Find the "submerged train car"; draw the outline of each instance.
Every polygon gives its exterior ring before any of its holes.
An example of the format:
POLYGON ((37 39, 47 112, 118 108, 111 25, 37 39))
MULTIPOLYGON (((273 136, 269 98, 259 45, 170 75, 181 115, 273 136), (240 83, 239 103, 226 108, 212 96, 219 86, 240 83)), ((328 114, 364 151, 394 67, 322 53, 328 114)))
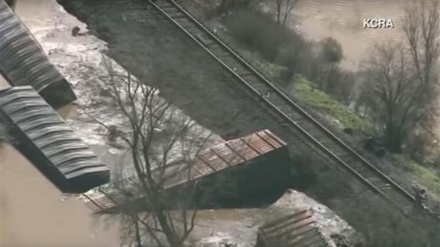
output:
POLYGON ((284 217, 268 222, 259 228, 257 238, 257 247, 276 247, 274 246, 283 247, 327 247, 331 246, 323 236, 318 227, 314 226, 315 222, 313 218, 313 212, 309 210, 302 210, 302 211, 288 215, 284 217))
POLYGON ((49 60, 42 48, 26 27, 14 13, 4 0, 0 0, 0 72, 7 81, 13 86, 19 86, 30 85, 53 107, 57 109, 74 101, 76 97, 70 85, 67 81, 49 60))
POLYGON ((13 9, 15 8, 16 2, 18 0, 5 0, 5 1, 9 6, 9 8, 10 6, 12 10, 13 9))
POLYGON ((14 142, 13 143, 20 152, 32 163, 54 184, 64 193, 82 193, 87 191, 92 188, 108 183, 110 178, 110 172, 107 166, 101 162, 98 158, 81 139, 77 137, 70 127, 66 124, 53 108, 30 86, 21 86, 6 89, 0 91, 0 118, 5 119, 14 142))

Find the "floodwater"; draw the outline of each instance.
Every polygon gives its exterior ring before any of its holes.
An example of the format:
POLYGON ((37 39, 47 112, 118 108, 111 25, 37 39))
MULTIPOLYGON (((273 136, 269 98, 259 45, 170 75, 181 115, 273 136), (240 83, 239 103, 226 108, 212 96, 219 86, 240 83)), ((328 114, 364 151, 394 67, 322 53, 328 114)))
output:
MULTIPOLYGON (((61 195, 49 182, 42 177, 34 167, 15 150, 8 146, 0 150, 0 189, 1 193, 0 202, 0 246, 33 246, 59 247, 68 246, 66 242, 74 243, 72 246, 110 246, 118 236, 113 232, 101 229, 92 230, 95 221, 88 215, 89 211, 77 200, 60 201, 61 195)), ((306 37, 316 40, 331 36, 338 40, 343 47, 346 60, 348 64, 356 65, 358 60, 362 59, 374 43, 400 39, 400 22, 399 18, 403 16, 405 5, 412 0, 305 0, 300 2, 295 12, 298 18, 291 25, 301 24, 299 28, 306 37), (361 22, 365 18, 391 18, 395 24, 395 29, 364 29, 361 22)), ((41 39, 53 25, 51 15, 53 10, 58 7, 55 0, 19 0, 16 11, 37 39, 41 39)), ((222 215, 228 220, 240 218, 235 212, 225 211, 222 215)), ((0 85, 5 86, 3 81, 0 76, 0 85)), ((206 212, 206 217, 211 216, 206 212)))
POLYGON ((291 24, 299 24, 300 31, 309 39, 317 40, 328 37, 332 37, 339 41, 343 47, 345 58, 351 61, 355 61, 363 58, 371 46, 379 42, 386 42, 390 40, 398 40, 401 36, 401 18, 404 16, 405 6, 412 2, 411 0, 309 0, 300 2, 295 11, 296 18, 291 20, 291 24), (363 19, 378 18, 391 19, 395 28, 380 29, 367 29, 363 27, 363 19))
MULTIPOLYGON (((91 211, 79 200, 72 198, 64 200, 61 192, 42 175, 39 171, 12 146, 4 144, 0 148, 0 247, 20 246, 25 247, 74 247, 78 246, 101 247, 119 246, 118 235, 116 225, 107 226, 91 215, 91 211)), ((47 37, 47 31, 53 27, 52 15, 60 8, 55 0, 19 0, 16 8, 16 12, 29 29, 40 42, 43 37, 47 37)), ((60 110, 60 115, 66 117, 71 111, 72 106, 67 106, 60 110)), ((0 76, 0 89, 4 88, 9 86, 4 79, 0 76)), ((63 23, 62 19, 57 21, 63 23)))
MULTIPOLYGON (((402 25, 401 18, 404 17, 405 8, 416 2, 413 0, 308 0, 304 1, 300 1, 294 12, 295 18, 291 18, 290 25, 298 30, 310 40, 319 40, 328 37, 332 37, 339 41, 343 48, 345 60, 343 64, 346 68, 353 69, 358 68, 359 61, 367 57, 370 50, 374 44, 384 42, 393 41, 397 41, 402 38, 402 25), (367 29, 363 27, 363 19, 376 18, 392 19, 395 28, 381 29, 367 29)), ((437 132, 440 139, 440 122, 437 132)), ((436 0, 427 0, 429 2, 436 0)))

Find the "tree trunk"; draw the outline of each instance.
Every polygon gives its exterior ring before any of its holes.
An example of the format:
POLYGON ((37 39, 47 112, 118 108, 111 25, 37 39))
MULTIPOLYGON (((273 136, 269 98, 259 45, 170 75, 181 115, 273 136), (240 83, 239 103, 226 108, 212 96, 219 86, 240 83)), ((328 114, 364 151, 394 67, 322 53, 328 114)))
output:
POLYGON ((395 130, 395 127, 390 127, 386 130, 385 143, 385 144, 388 150, 392 152, 399 153, 401 152, 403 138, 399 132, 395 130))
POLYGON ((170 246, 171 247, 181 247, 182 245, 180 242, 180 240, 176 233, 174 229, 172 229, 167 220, 167 217, 162 210, 157 210, 157 212, 155 214, 163 231, 165 235, 170 246))

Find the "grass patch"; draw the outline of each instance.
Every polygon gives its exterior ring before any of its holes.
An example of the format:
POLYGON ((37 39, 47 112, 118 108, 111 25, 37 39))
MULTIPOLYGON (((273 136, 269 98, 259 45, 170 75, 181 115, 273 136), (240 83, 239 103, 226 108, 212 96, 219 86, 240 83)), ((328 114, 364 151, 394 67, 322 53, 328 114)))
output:
POLYGON ((423 186, 427 188, 432 194, 437 195, 437 200, 440 200, 440 177, 437 171, 431 168, 425 167, 418 164, 407 156, 405 155, 395 155, 395 156, 404 169, 408 171, 413 175, 415 180, 423 186))
POLYGON ((283 75, 287 73, 287 68, 283 66, 272 63, 261 63, 260 67, 264 75, 269 77, 270 78, 279 78, 283 76, 283 75))
POLYGON ((295 95, 299 98, 303 100, 311 106, 320 112, 333 117, 339 121, 343 126, 345 128, 351 128, 354 130, 359 130, 366 133, 371 133, 372 129, 371 123, 367 120, 361 117, 355 112, 336 100, 332 98, 324 92, 315 88, 311 82, 301 76, 297 76, 293 79, 295 95))

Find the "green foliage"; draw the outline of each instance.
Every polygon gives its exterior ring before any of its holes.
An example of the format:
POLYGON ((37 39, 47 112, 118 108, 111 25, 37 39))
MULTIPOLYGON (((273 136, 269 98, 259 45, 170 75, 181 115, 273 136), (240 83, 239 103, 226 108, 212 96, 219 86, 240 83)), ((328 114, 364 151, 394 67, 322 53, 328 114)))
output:
POLYGON ((226 19, 225 23, 233 36, 241 43, 250 49, 258 52, 269 60, 273 60, 276 56, 278 47, 282 46, 285 42, 284 29, 271 21, 270 17, 259 13, 242 10, 226 19))
POLYGON ((344 127, 367 132, 370 132, 372 129, 371 123, 367 120, 361 117, 356 113, 343 104, 332 98, 324 92, 313 87, 312 83, 301 76, 296 76, 293 81, 294 85, 295 95, 301 99, 320 112, 331 116, 337 119, 344 127))
POLYGON ((433 195, 439 195, 435 199, 440 201, 440 176, 439 172, 431 168, 425 167, 418 164, 406 155, 395 155, 396 158, 401 166, 412 174, 417 182, 428 189, 433 195))
POLYGON ((279 56, 283 55, 283 61, 288 64, 280 64, 290 68, 287 65, 293 61, 296 63, 300 63, 297 60, 298 54, 308 52, 306 48, 307 44, 303 38, 293 31, 277 24, 272 17, 256 11, 240 10, 233 15, 226 18, 224 22, 233 37, 248 49, 255 51, 262 55, 265 59, 271 62, 276 60, 279 56), (286 55, 286 48, 289 54, 286 55), (290 55, 290 57, 285 57, 290 55))
POLYGON ((269 77, 268 78, 276 79, 287 78, 291 78, 289 77, 288 76, 288 72, 286 67, 271 63, 265 63, 263 62, 260 67, 265 76, 269 77))
POLYGON ((321 41, 321 53, 320 55, 324 62, 333 63, 337 63, 341 61, 343 57, 343 51, 342 47, 338 41, 330 37, 321 41))

